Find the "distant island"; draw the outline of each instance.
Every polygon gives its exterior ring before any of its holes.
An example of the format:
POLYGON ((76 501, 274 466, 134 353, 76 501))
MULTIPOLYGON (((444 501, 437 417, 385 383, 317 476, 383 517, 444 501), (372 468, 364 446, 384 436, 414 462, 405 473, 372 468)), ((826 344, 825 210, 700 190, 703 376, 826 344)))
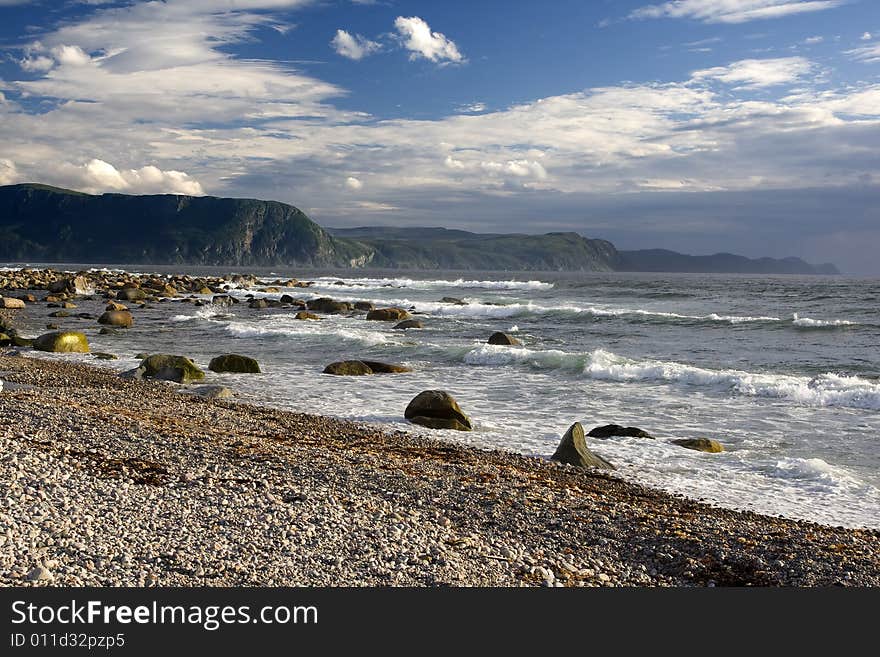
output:
POLYGON ((839 274, 833 264, 812 265, 798 258, 754 259, 724 253, 707 256, 692 256, 664 250, 621 251, 606 240, 586 238, 574 232, 558 232, 541 235, 513 234, 483 234, 440 228, 367 227, 325 230, 294 206, 274 201, 203 196, 165 195, 86 194, 39 184, 0 185, 0 259, 9 262, 33 261, 238 266, 281 266, 363 268, 540 271, 601 271, 780 274, 839 274))

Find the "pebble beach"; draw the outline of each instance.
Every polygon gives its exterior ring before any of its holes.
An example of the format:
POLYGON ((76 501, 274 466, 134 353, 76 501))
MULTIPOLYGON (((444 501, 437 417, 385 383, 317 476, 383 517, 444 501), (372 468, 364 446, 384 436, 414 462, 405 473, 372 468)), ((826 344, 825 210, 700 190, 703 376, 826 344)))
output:
POLYGON ((6 384, 0 396, 0 477, 5 487, 0 510, 0 583, 5 586, 875 586, 880 584, 880 534, 872 530, 846 529, 722 509, 626 482, 608 474, 499 451, 486 451, 337 420, 182 394, 181 387, 164 381, 125 381, 110 371, 83 365, 2 355, 0 373, 6 384))

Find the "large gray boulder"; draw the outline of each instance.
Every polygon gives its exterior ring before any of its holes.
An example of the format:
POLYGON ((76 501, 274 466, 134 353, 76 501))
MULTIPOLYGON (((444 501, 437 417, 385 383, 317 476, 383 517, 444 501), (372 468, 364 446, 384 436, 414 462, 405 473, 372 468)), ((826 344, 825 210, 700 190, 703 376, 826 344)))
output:
POLYGON ((405 418, 416 424, 436 429, 450 429, 462 431, 471 431, 473 427, 470 419, 463 412, 454 398, 447 391, 437 390, 428 390, 420 393, 411 401, 405 410, 405 418))
POLYGON ((575 422, 564 435, 551 459, 558 462, 584 468, 616 469, 611 463, 590 451, 586 444, 585 435, 583 427, 579 422, 575 422))

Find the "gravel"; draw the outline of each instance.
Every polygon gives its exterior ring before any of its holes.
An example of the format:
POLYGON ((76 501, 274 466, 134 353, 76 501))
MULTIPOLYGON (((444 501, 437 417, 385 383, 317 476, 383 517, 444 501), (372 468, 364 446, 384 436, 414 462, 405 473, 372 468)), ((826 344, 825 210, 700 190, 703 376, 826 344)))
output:
POLYGON ((7 586, 696 586, 751 585, 778 586, 880 586, 880 532, 821 525, 718 508, 623 481, 608 473, 579 469, 502 451, 486 451, 324 417, 292 413, 184 393, 175 383, 123 380, 112 372, 73 363, 0 355, 0 377, 9 383, 0 396, 0 584, 7 586))

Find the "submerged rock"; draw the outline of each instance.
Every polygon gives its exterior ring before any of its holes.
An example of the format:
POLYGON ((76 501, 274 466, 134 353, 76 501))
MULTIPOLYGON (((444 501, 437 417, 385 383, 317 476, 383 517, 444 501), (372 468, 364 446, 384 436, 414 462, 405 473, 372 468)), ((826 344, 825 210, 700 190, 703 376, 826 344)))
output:
POLYGON ((614 436, 623 437, 632 437, 654 439, 654 436, 636 427, 624 427, 620 425, 612 424, 592 428, 588 434, 588 436, 602 439, 606 439, 614 436))
POLYGON ((392 328, 396 329, 400 329, 404 330, 409 329, 424 329, 424 324, 420 320, 410 319, 409 320, 405 320, 399 323, 392 328))
POLYGON ((503 332, 495 332, 488 338, 488 344, 493 345, 516 346, 521 346, 522 344, 519 340, 503 332))
POLYGON ((354 307, 356 310, 368 312, 374 310, 375 307, 373 303, 366 301, 359 301, 354 303, 354 307))
POLYGON ((84 353, 89 353, 90 350, 87 338, 83 333, 72 331, 57 331, 44 334, 35 339, 33 345, 34 349, 42 351, 53 352, 84 353))
POLYGON ((352 305, 346 302, 336 301, 330 298, 322 297, 323 298, 314 299, 305 303, 308 310, 329 314, 336 314, 347 313, 352 310, 352 305))
POLYGON ((450 429, 462 431, 472 431, 472 422, 463 412, 454 398, 447 391, 437 390, 428 390, 420 393, 411 401, 405 410, 404 415, 410 422, 431 428, 440 429, 450 429))
POLYGON ((458 298, 446 296, 441 299, 441 302, 446 303, 457 305, 467 305, 466 302, 458 298))
POLYGON ((229 373, 261 373, 259 363, 253 358, 236 354, 225 354, 212 359, 209 364, 209 370, 220 373, 226 372, 229 373))
POLYGON ((298 311, 294 317, 295 320, 320 320, 321 318, 317 315, 308 311, 298 311))
POLYGON ((564 435, 551 459, 558 462, 584 468, 594 467, 604 469, 616 469, 612 464, 589 450, 587 446, 583 427, 579 422, 575 422, 564 435))
POLYGON ((716 440, 704 438, 694 438, 692 439, 677 439, 672 441, 673 443, 689 449, 710 453, 720 453, 725 451, 723 446, 716 440))
POLYGON ((147 294, 141 289, 133 287, 127 287, 118 291, 116 298, 121 300, 130 301, 135 301, 147 299, 147 294))
POLYGON ((381 374, 405 373, 413 371, 412 369, 405 366, 369 360, 363 360, 362 362, 370 368, 374 373, 381 374))
POLYGON ((365 363, 358 360, 350 360, 348 361, 342 361, 331 363, 324 368, 323 373, 341 376, 352 376, 371 375, 375 372, 365 363))
POLYGON ((102 352, 94 352, 93 355, 96 358, 102 360, 116 360, 119 358, 115 355, 110 353, 102 352))
POLYGON ((204 372, 200 369, 188 358, 179 355, 155 354, 149 356, 142 361, 140 367, 144 369, 144 376, 158 379, 174 381, 180 383, 188 383, 203 380, 205 376, 204 372))

